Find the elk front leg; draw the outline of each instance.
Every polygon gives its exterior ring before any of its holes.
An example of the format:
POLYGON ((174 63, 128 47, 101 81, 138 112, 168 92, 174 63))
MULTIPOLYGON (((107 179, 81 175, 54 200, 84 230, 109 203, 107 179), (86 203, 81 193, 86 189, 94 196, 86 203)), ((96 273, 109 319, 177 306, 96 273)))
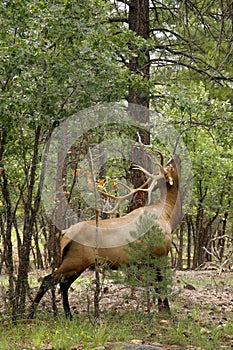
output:
MULTIPOLYGON (((156 288, 156 292, 158 295, 158 310, 161 311, 165 311, 169 313, 170 313, 170 309, 169 302, 167 297, 164 298, 164 301, 161 297, 160 293, 160 289, 158 288, 156 288)), ((163 277, 159 268, 157 268, 156 271, 157 277, 157 281, 162 283, 163 279, 163 277)))

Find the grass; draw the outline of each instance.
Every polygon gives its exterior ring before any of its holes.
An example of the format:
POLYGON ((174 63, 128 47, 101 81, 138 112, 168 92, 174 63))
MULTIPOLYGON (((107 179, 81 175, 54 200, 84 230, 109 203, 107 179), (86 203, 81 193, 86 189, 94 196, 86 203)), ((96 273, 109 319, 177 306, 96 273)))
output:
MULTIPOLYGON (((148 315, 142 311, 115 309, 109 310, 102 314, 102 318, 98 324, 94 324, 93 319, 85 313, 76 314, 72 322, 65 319, 61 309, 59 313, 59 318, 55 319, 46 312, 38 312, 36 320, 23 320, 15 324, 10 323, 9 319, 4 314, 0 327, 0 350, 49 350, 54 349, 58 350, 103 349, 106 343, 131 342, 135 339, 147 344, 160 344, 167 349, 195 349, 212 350, 221 349, 228 350, 233 349, 233 311, 229 308, 223 313, 219 307, 210 303, 203 303, 196 301, 185 306, 184 300, 179 297, 172 302, 172 315, 153 313, 148 315)), ((182 283, 189 283, 199 289, 201 294, 203 288, 207 285, 211 285, 213 292, 221 293, 221 289, 228 285, 232 287, 232 275, 227 275, 226 279, 214 279, 208 276, 201 279, 182 277, 182 283)))
POLYGON ((85 316, 76 315, 72 322, 67 320, 62 317, 56 320, 49 318, 43 320, 39 319, 31 321, 22 321, 15 324, 2 324, 0 327, 0 350, 31 349, 58 349, 62 350, 75 349, 93 349, 102 346, 108 342, 129 342, 136 338, 146 343, 159 343, 164 345, 176 345, 181 349, 195 348, 209 350, 220 349, 231 349, 232 343, 233 325, 230 317, 223 323, 216 324, 209 322, 203 316, 203 311, 208 312, 208 310, 198 309, 194 309, 189 316, 181 313, 177 314, 174 309, 172 315, 162 317, 157 314, 148 315, 137 312, 118 313, 105 315, 102 321, 95 325, 85 316))

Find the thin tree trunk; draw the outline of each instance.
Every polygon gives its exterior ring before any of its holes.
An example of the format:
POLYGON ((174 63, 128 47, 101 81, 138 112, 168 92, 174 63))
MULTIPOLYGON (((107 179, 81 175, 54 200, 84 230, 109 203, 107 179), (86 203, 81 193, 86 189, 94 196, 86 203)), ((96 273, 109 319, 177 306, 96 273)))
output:
POLYGON ((24 317, 25 312, 26 297, 28 289, 28 281, 29 263, 32 237, 34 224, 39 207, 40 201, 40 194, 38 190, 35 200, 34 206, 33 207, 34 198, 33 193, 35 185, 36 179, 36 173, 38 157, 40 135, 42 127, 38 126, 35 131, 35 137, 34 146, 30 171, 29 178, 29 183, 27 197, 25 204, 24 215, 23 238, 22 246, 20 252, 18 272, 17 278, 16 291, 16 302, 15 307, 13 311, 13 319, 24 317))
POLYGON ((183 258, 184 242, 184 222, 182 222, 181 226, 180 224, 179 233, 179 247, 178 254, 177 269, 182 270, 183 268, 183 258))
POLYGON ((227 222, 228 216, 228 212, 226 212, 225 211, 224 216, 222 220, 222 227, 221 236, 224 237, 220 240, 219 241, 219 245, 218 250, 219 248, 220 261, 222 262, 225 250, 226 237, 224 236, 226 236, 227 222))
POLYGON ((6 212, 6 224, 5 233, 3 237, 4 260, 9 281, 9 301, 13 311, 14 309, 14 303, 15 299, 14 288, 14 273, 13 252, 12 239, 11 235, 13 222, 13 216, 14 214, 12 210, 12 207, 10 195, 8 188, 8 183, 4 168, 3 167, 1 172, 3 180, 2 187, 2 193, 5 204, 6 212))
MULTIPOLYGON (((7 174, 6 176, 5 170, 2 165, 0 168, 0 183, 2 194, 3 199, 5 206, 5 210, 6 226, 5 231, 3 227, 3 259, 1 262, 2 265, 5 261, 6 271, 8 275, 9 283, 9 300, 13 311, 14 307, 14 271, 13 254, 12 239, 11 235, 13 222, 13 219, 15 215, 15 211, 12 209, 12 205, 8 185, 7 174)), ((6 140, 7 134, 5 128, 2 128, 0 138, 0 163, 2 162, 3 156, 5 150, 6 140)), ((4 224, 1 218, 1 229, 4 224)))
POLYGON ((44 266, 42 256, 39 245, 39 229, 36 221, 35 224, 35 232, 34 236, 35 248, 36 252, 35 255, 35 267, 39 269, 44 269, 44 266))
POLYGON ((186 215, 187 231, 187 269, 190 269, 191 267, 191 256, 192 236, 192 224, 191 220, 192 220, 190 216, 188 215, 186 215))

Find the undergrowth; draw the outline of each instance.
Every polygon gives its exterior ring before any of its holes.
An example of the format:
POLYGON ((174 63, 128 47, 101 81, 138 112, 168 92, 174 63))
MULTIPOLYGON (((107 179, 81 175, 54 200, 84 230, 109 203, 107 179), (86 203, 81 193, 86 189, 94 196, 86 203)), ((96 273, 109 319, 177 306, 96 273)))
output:
MULTIPOLYGON (((22 320, 13 324, 8 316, 2 310, 0 328, 0 350, 58 350, 105 349, 106 343, 113 343, 138 341, 147 344, 159 344, 166 349, 193 349, 214 350, 218 349, 229 350, 233 348, 233 311, 229 304, 227 308, 210 302, 202 302, 194 296, 195 291, 190 290, 185 298, 178 296, 171 304, 171 314, 158 313, 156 307, 151 309, 151 313, 147 314, 145 308, 136 309, 110 308, 101 313, 101 318, 98 322, 94 322, 94 316, 86 311, 74 315, 73 321, 66 320, 63 316, 63 310, 59 309, 59 317, 55 318, 41 306, 34 320, 22 320), (189 294, 190 300, 186 298, 189 294)), ((225 289, 232 287, 232 275, 228 274, 223 278, 206 277, 189 279, 188 275, 182 274, 178 284, 180 288, 191 285, 199 291, 199 296, 205 299, 205 292, 208 288, 221 299, 225 289)), ((84 288, 87 281, 84 276, 84 288)), ((77 286, 79 292, 81 282, 77 286)), ((108 300, 112 300, 110 295, 108 300)))
POLYGON ((38 318, 32 321, 26 320, 13 324, 5 322, 0 325, 0 350, 13 350, 18 349, 22 350, 57 349, 63 350, 74 349, 95 349, 104 345, 108 342, 129 342, 136 338, 144 343, 159 343, 162 345, 176 345, 181 349, 195 348, 208 350, 220 348, 225 349, 231 349, 231 342, 233 331, 233 325, 230 317, 216 324, 209 322, 203 315, 204 310, 200 308, 191 310, 193 311, 187 315, 179 310, 173 310, 172 315, 159 315, 156 313, 148 315, 141 312, 111 313, 104 316, 102 320, 95 324, 89 320, 86 315, 76 315, 73 321, 69 321, 61 317, 58 319, 47 318, 42 320, 38 318))

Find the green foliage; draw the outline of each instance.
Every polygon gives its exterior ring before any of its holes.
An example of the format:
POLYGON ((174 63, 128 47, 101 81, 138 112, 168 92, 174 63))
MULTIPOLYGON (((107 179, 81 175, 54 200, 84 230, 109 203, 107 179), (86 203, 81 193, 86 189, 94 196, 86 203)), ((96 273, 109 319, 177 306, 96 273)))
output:
MULTIPOLYGON (((121 51, 127 61, 132 53, 127 44, 127 40, 131 40, 136 50, 142 47, 142 40, 125 27, 119 28, 118 24, 109 25, 108 14, 112 5, 102 1, 65 1, 59 0, 50 4, 46 1, 3 1, 0 6, 1 15, 0 24, 2 29, 0 35, 0 62, 1 80, 0 111, 1 117, 0 128, 6 130, 7 140, 4 149, 4 157, 0 160, 5 167, 6 172, 12 185, 22 189, 24 178, 28 171, 32 154, 35 129, 39 124, 42 128, 40 144, 41 148, 40 153, 52 130, 61 120, 86 107, 100 102, 118 101, 125 97, 128 87, 128 70, 126 65, 118 62, 118 55, 121 51)), ((16 201, 19 193, 14 193, 16 201)))
POLYGON ((232 32, 231 10, 231 5, 226 2, 219 3, 207 1, 199 1, 194 3, 190 3, 177 2, 175 7, 173 1, 165 1, 164 6, 157 7, 155 11, 151 11, 150 15, 154 36, 155 34, 153 57, 154 67, 151 78, 158 84, 158 81, 166 85, 182 82, 183 87, 194 81, 199 82, 205 80, 210 89, 211 96, 217 97, 221 96, 223 100, 230 98, 232 103, 231 85, 232 79, 232 44, 228 40, 232 32))
POLYGON ((2 48, 1 55, 2 87, 4 92, 1 106, 4 106, 6 116, 4 120, 8 121, 8 115, 15 119, 14 114, 20 114, 21 120, 33 123, 40 120, 52 124, 77 110, 89 106, 91 102, 108 101, 112 93, 118 100, 122 94, 123 85, 121 85, 124 76, 119 66, 114 60, 114 47, 110 50, 112 43, 112 36, 106 23, 107 6, 100 2, 83 3, 58 1, 54 5, 50 5, 45 1, 38 2, 30 1, 26 3, 12 1, 1 4, 1 13, 2 27, 0 43, 2 48), (102 27, 98 23, 103 23, 102 27))
POLYGON ((118 283, 121 283, 129 286, 133 288, 143 288, 142 299, 142 303, 146 302, 148 307, 148 312, 150 312, 150 300, 154 300, 159 295, 169 295, 171 298, 172 290, 173 281, 172 283, 173 274, 169 266, 168 257, 162 253, 161 255, 155 254, 155 250, 163 249, 165 245, 165 239, 164 232, 155 223, 155 218, 148 215, 144 215, 139 218, 139 221, 137 231, 130 233, 134 241, 129 243, 129 248, 126 249, 129 256, 129 264, 126 266, 121 266, 118 273, 114 272, 111 277, 118 283))
POLYGON ((164 112, 175 126, 179 128, 188 149, 192 162, 194 185, 193 191, 194 195, 193 199, 197 206, 201 200, 203 207, 208 209, 208 215, 213 215, 221 209, 222 213, 230 207, 232 201, 233 195, 230 185, 233 170, 231 161, 233 153, 232 144, 232 122, 233 118, 230 103, 216 99, 211 99, 208 92, 203 84, 189 83, 192 90, 181 88, 179 90, 175 88, 169 91, 169 98, 171 102, 164 106, 164 112))
POLYGON ((168 102, 163 108, 164 114, 179 132, 182 136, 190 156, 193 175, 192 184, 192 198, 186 210, 189 216, 192 227, 193 242, 188 243, 193 244, 194 260, 195 267, 204 262, 203 247, 211 245, 211 237, 215 236, 219 245, 217 236, 228 235, 228 245, 231 242, 232 232, 231 222, 232 218, 232 207, 233 195, 231 183, 232 181, 232 158, 233 154, 232 123, 233 117, 231 104, 227 101, 210 97, 211 95, 207 87, 202 83, 190 81, 186 86, 174 86, 167 89, 168 102), (224 220, 227 214, 229 220, 224 220))

